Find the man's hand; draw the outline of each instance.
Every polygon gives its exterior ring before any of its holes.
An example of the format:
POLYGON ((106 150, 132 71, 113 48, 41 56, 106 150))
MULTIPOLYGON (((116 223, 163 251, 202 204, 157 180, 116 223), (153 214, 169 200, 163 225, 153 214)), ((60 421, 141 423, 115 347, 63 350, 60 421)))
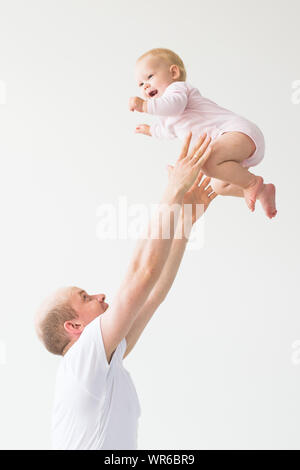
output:
POLYGON ((209 146, 211 139, 206 133, 202 134, 193 149, 189 153, 189 147, 192 137, 192 133, 190 132, 185 140, 181 153, 169 177, 167 188, 172 190, 176 189, 182 194, 182 198, 193 187, 197 179, 201 169, 211 155, 211 148, 209 146))
MULTIPOLYGON (((213 199, 215 199, 217 195, 209 184, 212 178, 206 177, 202 180, 203 176, 203 172, 200 172, 195 182, 189 191, 185 193, 183 204, 193 204, 192 221, 193 225, 207 209, 213 199), (203 205, 203 211, 196 210, 197 205, 203 205)), ((170 177, 174 167, 168 165, 168 176, 170 177)))
POLYGON ((135 133, 140 133, 148 136, 152 136, 150 132, 150 126, 146 124, 141 124, 137 126, 135 130, 135 133))
POLYGON ((129 100, 129 110, 133 112, 134 111, 143 112, 147 112, 147 101, 142 99, 139 97, 131 97, 129 100))
MULTIPOLYGON (((197 179, 192 187, 185 195, 184 200, 184 204, 191 204, 195 205, 198 204, 202 204, 205 212, 213 199, 217 198, 217 193, 214 192, 212 188, 209 184, 212 178, 206 177, 202 180, 203 174, 201 171, 197 179)), ((194 211, 193 216, 193 223, 195 223, 201 215, 201 213, 196 213, 199 211, 194 211)))

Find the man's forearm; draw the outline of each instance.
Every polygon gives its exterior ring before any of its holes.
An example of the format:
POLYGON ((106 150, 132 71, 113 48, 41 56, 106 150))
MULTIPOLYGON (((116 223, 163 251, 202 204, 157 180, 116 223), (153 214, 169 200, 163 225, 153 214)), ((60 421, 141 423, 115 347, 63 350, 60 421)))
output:
POLYGON ((149 300, 152 299, 159 304, 164 300, 173 284, 175 279, 184 254, 192 227, 192 222, 186 219, 186 223, 184 227, 182 212, 176 228, 176 232, 168 256, 160 276, 153 288, 149 296, 149 300))
POLYGON ((159 276, 167 259, 177 227, 180 214, 180 209, 183 199, 183 194, 180 192, 172 192, 168 187, 158 207, 157 212, 150 222, 145 237, 138 244, 133 256, 132 265, 133 270, 141 269, 145 271, 150 270, 155 276, 155 272, 159 276))
MULTIPOLYGON (((174 238, 170 249, 168 257, 165 263, 160 276, 149 294, 145 303, 141 309, 132 327, 126 337, 127 347, 124 357, 128 355, 138 340, 145 327, 153 315, 168 293, 173 283, 177 273, 188 241, 186 237, 181 235, 180 227, 182 223, 182 219, 180 216, 176 230, 175 236, 179 238, 174 238)), ((189 235, 189 229, 185 233, 188 238, 189 235)))

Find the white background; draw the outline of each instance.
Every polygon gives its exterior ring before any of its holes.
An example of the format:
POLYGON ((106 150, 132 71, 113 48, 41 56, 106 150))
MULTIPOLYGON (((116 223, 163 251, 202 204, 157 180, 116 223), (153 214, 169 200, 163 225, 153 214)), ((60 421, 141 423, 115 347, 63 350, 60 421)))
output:
POLYGON ((270 222, 259 205, 252 215, 242 199, 217 197, 205 217, 205 243, 203 249, 187 252, 172 291, 148 326, 135 349, 124 362, 136 385, 142 408, 139 430, 139 449, 201 449, 300 448, 300 360, 292 344, 300 338, 299 301, 299 138, 300 104, 292 104, 292 83, 299 79, 300 5, 298 0, 213 0, 161 1, 84 0, 28 1, 0 0, 0 79, 6 83, 7 101, 0 105, 1 205, 1 279, 0 444, 1 449, 45 449, 50 447, 50 423, 55 375, 59 358, 50 355, 37 340, 33 327, 34 312, 44 296, 59 286, 78 285, 91 293, 105 292, 110 303, 122 279, 135 244, 132 240, 99 241, 96 236, 97 221, 96 210, 103 203, 117 204, 119 196, 127 196, 129 204, 158 202, 167 180, 166 165, 175 161, 181 142, 158 141, 133 133, 136 123, 151 122, 149 117, 128 111, 128 98, 137 94, 133 71, 136 58, 151 47, 167 47, 177 52, 184 60, 190 81, 205 96, 255 122, 264 132, 267 145, 265 159, 255 171, 277 186, 278 217, 270 222))

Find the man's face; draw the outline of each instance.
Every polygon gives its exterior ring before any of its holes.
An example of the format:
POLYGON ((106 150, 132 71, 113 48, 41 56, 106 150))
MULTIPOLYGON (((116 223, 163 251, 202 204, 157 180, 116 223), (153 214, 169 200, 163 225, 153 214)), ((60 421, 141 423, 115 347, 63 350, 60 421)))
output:
POLYGON ((167 62, 158 57, 148 56, 141 60, 136 64, 135 73, 136 78, 141 94, 142 98, 146 100, 162 96, 165 90, 173 81, 173 77, 170 69, 171 67, 167 62))
POLYGON ((75 287, 77 288, 73 288, 73 291, 70 297, 70 304, 74 310, 75 310, 79 317, 80 322, 85 326, 106 311, 109 305, 105 301, 105 294, 101 294, 89 295, 85 290, 75 287))

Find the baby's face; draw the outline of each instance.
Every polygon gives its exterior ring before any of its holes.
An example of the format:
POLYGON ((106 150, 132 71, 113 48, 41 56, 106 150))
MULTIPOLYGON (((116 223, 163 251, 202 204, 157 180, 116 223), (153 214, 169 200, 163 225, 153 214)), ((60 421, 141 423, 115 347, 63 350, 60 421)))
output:
POLYGON ((140 90, 142 98, 147 100, 153 98, 157 98, 161 96, 164 92, 167 87, 174 81, 171 71, 171 66, 162 59, 158 57, 147 56, 136 64, 135 74, 138 86, 140 90))

